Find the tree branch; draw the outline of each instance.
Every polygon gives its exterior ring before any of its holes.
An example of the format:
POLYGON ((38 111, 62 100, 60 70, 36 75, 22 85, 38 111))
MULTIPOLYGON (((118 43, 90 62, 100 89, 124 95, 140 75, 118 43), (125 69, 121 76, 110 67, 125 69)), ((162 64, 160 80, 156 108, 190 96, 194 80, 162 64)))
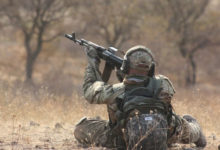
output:
POLYGON ((43 39, 42 41, 45 42, 50 42, 54 40, 60 36, 64 35, 63 34, 63 32, 60 32, 47 39, 43 39))

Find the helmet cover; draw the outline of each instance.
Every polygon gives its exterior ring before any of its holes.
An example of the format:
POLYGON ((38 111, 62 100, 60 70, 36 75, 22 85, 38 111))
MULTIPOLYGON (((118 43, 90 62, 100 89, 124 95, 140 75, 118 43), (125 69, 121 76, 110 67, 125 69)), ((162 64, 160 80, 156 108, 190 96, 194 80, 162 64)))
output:
POLYGON ((152 63, 154 60, 151 50, 143 46, 139 45, 137 46, 135 46, 128 50, 125 55, 125 59, 128 59, 129 61, 130 68, 137 69, 143 69, 150 68, 152 64, 152 63))

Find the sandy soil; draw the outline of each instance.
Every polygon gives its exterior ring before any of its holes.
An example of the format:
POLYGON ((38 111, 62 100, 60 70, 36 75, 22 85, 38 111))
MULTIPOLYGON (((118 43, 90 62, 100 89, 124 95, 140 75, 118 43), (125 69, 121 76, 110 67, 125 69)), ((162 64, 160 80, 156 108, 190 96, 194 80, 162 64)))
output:
MULTIPOLYGON (((84 148, 79 145, 74 138, 73 134, 74 128, 74 124, 57 123, 49 125, 45 125, 32 121, 24 123, 14 122, 6 122, 1 121, 0 128, 1 133, 0 134, 0 149, 3 150, 21 150, 26 149, 24 150, 39 149, 37 150, 44 149, 52 149, 63 150, 86 149, 90 149, 96 150, 106 149, 104 148, 97 148, 93 147, 89 148, 84 148)), ((216 150, 218 146, 219 143, 220 145, 220 138, 215 135, 207 135, 208 143, 207 148, 206 146, 205 150, 216 150)), ((194 147, 194 145, 181 145, 177 144, 171 149, 174 150, 178 150, 191 147, 194 147)), ((196 148, 192 149, 195 150, 196 148)))

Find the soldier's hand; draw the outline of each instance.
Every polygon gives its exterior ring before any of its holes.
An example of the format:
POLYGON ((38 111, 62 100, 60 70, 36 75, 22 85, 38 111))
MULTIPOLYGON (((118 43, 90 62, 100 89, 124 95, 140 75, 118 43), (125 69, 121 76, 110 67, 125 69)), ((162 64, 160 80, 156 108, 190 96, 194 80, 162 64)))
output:
POLYGON ((87 47, 84 49, 87 55, 88 61, 90 64, 94 65, 98 65, 100 63, 100 59, 98 55, 96 50, 92 47, 91 46, 89 47, 87 49, 87 47))

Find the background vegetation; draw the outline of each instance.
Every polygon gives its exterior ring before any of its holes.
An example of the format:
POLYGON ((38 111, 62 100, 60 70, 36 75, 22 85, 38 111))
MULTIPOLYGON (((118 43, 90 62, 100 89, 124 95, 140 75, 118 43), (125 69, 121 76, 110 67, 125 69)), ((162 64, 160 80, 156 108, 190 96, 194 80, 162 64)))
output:
MULTIPOLYGON (((129 48, 135 45, 145 45, 153 51, 157 62, 156 73, 168 76, 175 86, 177 93, 173 102, 177 114, 191 114, 197 117, 210 141, 207 149, 215 149, 219 142, 220 130, 219 126, 220 118, 220 71, 219 67, 220 49, 220 2, 216 0, 143 0, 122 0, 118 1, 106 0, 62 0, 2 0, 0 6, 0 86, 0 113, 2 124, 0 139, 0 146, 10 148, 20 144, 27 147, 45 146, 45 139, 49 149, 51 145, 58 149, 66 142, 66 146, 73 147, 74 140, 72 134, 74 125, 83 115, 92 117, 102 114, 103 118, 107 119, 105 106, 88 105, 82 96, 82 86, 84 71, 87 61, 82 48, 74 44, 63 36, 66 33, 76 32, 78 37, 89 40, 106 47, 113 46, 120 49, 120 57, 129 48), (57 123, 62 126, 62 130, 55 131, 57 123), (61 134, 60 143, 56 141, 58 132, 61 134), (32 131, 28 126, 40 127, 32 131)), ((113 73, 110 83, 117 82, 113 73)))

